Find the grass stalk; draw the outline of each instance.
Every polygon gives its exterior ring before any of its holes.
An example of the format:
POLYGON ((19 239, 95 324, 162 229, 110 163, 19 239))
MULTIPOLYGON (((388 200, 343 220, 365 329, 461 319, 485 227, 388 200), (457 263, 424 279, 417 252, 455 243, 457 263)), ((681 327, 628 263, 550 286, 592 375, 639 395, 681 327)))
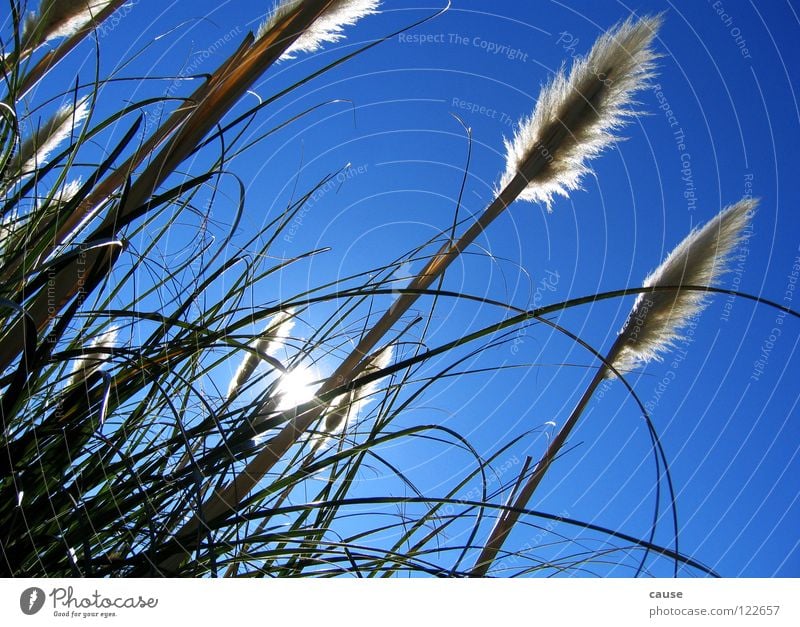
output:
POLYGON ((603 364, 597 371, 565 423, 551 442, 530 476, 517 494, 512 508, 499 517, 469 574, 473 577, 482 577, 486 575, 511 531, 528 504, 531 498, 575 427, 597 388, 609 374, 610 370, 607 364, 612 363, 622 344, 619 337, 609 352, 603 364))
MULTIPOLYGON (((478 238, 529 185, 530 177, 546 167, 550 157, 546 151, 535 151, 526 166, 526 174, 519 173, 495 198, 476 221, 456 241, 447 243, 429 261, 420 273, 416 275, 404 293, 400 294, 392 305, 361 339, 357 345, 314 394, 319 399, 346 388, 366 364, 364 359, 419 298, 462 252, 478 238)), ((262 449, 236 477, 233 481, 220 490, 216 490, 203 506, 200 515, 194 517, 175 535, 179 539, 197 533, 201 520, 209 521, 233 512, 258 483, 322 415, 327 405, 319 403, 293 415, 282 430, 264 444, 262 449)), ((174 569, 185 556, 174 555, 160 565, 168 571, 174 569)), ((603 86, 598 80, 598 90, 603 86)))
POLYGON ((730 256, 741 239, 758 201, 746 198, 726 208, 702 227, 692 230, 655 270, 644 281, 644 288, 673 287, 674 291, 641 293, 637 299, 625 324, 600 367, 566 422, 549 446, 515 501, 515 510, 499 518, 473 568, 472 576, 484 576, 494 561, 504 542, 575 426, 599 384, 606 378, 618 376, 620 370, 626 371, 636 366, 658 358, 659 353, 669 350, 690 318, 699 314, 707 304, 707 294, 680 288, 684 285, 711 284, 727 271, 730 256))

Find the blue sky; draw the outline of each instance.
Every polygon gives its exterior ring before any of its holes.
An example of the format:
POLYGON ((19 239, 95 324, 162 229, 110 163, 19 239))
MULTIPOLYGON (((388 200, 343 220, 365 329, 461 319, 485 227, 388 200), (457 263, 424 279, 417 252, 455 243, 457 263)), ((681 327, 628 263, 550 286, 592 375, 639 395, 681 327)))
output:
MULTIPOLYGON (((245 229, 272 218, 299 191, 351 163, 343 183, 308 206, 291 237, 280 240, 270 253, 286 257, 324 246, 333 249, 264 286, 266 303, 335 278, 381 266, 451 225, 467 153, 465 132, 452 113, 472 129, 473 147, 460 217, 482 211, 504 167, 503 138, 512 135, 515 121, 532 110, 540 86, 569 58, 586 52, 601 31, 631 14, 666 12, 657 47, 663 55, 653 87, 640 95, 641 116, 621 132, 626 139, 597 159, 582 191, 557 199, 550 214, 540 205, 517 202, 448 273, 445 288, 503 301, 524 308, 638 284, 691 229, 748 193, 761 199, 752 233, 724 284, 799 309, 800 296, 792 296, 792 273, 800 252, 799 188, 795 183, 800 133, 797 87, 800 23, 794 2, 639 1, 487 2, 455 0, 449 13, 386 42, 291 93, 261 114, 247 134, 256 135, 314 106, 325 103, 233 161, 231 168, 248 184, 245 229)), ((800 576, 798 363, 798 322, 754 303, 717 296, 678 351, 630 378, 662 437, 678 494, 681 549, 727 576, 800 576)), ((468 368, 509 367, 495 372, 445 380, 425 395, 404 421, 441 423, 464 434, 485 455, 518 434, 542 426, 498 462, 541 453, 551 421, 560 425, 592 375, 593 357, 572 342, 541 326, 522 329, 514 342, 470 359, 468 368)), ((652 513, 654 474, 644 421, 618 383, 598 394, 571 441, 576 447, 554 467, 531 506, 645 536, 652 513)), ((210 72, 260 20, 260 2, 198 0, 169 3, 138 2, 118 26, 103 35, 103 67, 110 69, 158 35, 172 30, 119 72, 125 76, 166 76, 210 72)), ((357 46, 431 14, 437 4, 384 1, 385 11, 347 30, 347 40, 272 68, 252 91, 265 98, 357 46)), ((619 299, 564 312, 558 322, 600 349, 609 347, 633 300, 619 299)), ((426 343, 432 347, 504 318, 505 310, 444 299, 437 307, 426 343)), ((468 461, 440 449, 433 455, 401 447, 388 453, 434 492, 456 481, 468 461)), ((189 91, 169 80, 110 87, 103 96, 112 103, 137 85, 135 97, 189 91)), ((530 528, 518 528, 510 543, 520 546, 541 540, 530 528)), ((664 519, 656 540, 670 544, 669 520, 664 519)), ((653 563, 653 574, 669 575, 669 565, 653 563)), ((628 569, 608 567, 603 574, 627 576, 628 569)), ((381 489, 377 480, 365 482, 364 493, 381 489)))

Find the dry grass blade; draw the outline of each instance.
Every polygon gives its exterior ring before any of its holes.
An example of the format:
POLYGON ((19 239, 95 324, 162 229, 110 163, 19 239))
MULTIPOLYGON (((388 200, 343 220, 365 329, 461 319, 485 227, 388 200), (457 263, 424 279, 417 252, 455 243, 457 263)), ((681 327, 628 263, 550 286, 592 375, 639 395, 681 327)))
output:
POLYGON ((124 221, 128 215, 143 205, 156 189, 194 149, 197 145, 222 117, 246 92, 263 72, 274 63, 292 42, 304 32, 306 28, 328 8, 332 0, 306 0, 258 40, 239 58, 237 63, 226 67, 226 72, 211 86, 180 128, 137 179, 132 187, 124 205, 117 214, 109 215, 102 228, 114 228, 117 221, 124 221))
POLYGON ((236 52, 224 62, 206 82, 195 90, 177 110, 173 112, 135 152, 111 174, 94 188, 84 201, 64 220, 54 241, 54 247, 62 243, 69 234, 74 232, 75 228, 122 186, 135 169, 186 121, 197 104, 202 101, 209 89, 213 88, 243 56, 252 44, 253 40, 251 36, 246 38, 236 52))

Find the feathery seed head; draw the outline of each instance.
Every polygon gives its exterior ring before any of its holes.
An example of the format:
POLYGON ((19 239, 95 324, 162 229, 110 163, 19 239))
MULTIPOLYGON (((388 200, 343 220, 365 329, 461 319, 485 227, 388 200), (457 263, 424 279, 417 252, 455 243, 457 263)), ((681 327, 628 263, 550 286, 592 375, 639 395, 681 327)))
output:
POLYGON ((568 76, 563 67, 550 82, 543 87, 533 113, 519 122, 513 139, 505 140, 506 154, 506 169, 501 179, 500 190, 504 189, 519 173, 528 184, 518 197, 524 200, 544 202, 550 211, 554 194, 567 196, 569 191, 579 189, 582 177, 590 171, 587 162, 617 140, 614 131, 623 126, 635 112, 631 109, 634 94, 646 88, 654 73, 656 55, 651 46, 661 22, 660 15, 635 20, 631 18, 614 27, 600 37, 586 57, 576 59, 568 76))
POLYGON ((119 331, 116 326, 112 326, 106 331, 92 340, 86 350, 85 354, 79 358, 75 360, 69 379, 68 385, 72 385, 87 379, 90 375, 99 370, 109 357, 107 350, 116 346, 119 331))
MULTIPOLYGON (((324 43, 335 43, 344 38, 343 30, 347 26, 351 26, 365 16, 377 13, 381 0, 334 0, 320 17, 315 20, 292 44, 283 54, 280 58, 284 60, 292 58, 298 53, 307 52, 314 52, 320 49, 324 43)), ((298 7, 302 0, 283 0, 274 9, 270 15, 259 28, 255 39, 259 39, 290 13, 298 7)))
POLYGON ((16 159, 17 169, 11 178, 17 178, 29 175, 46 162, 50 155, 63 141, 69 137, 80 123, 87 117, 89 110, 89 97, 83 97, 75 105, 71 103, 63 106, 54 114, 52 118, 42 125, 29 137, 21 145, 16 159))
POLYGON ((74 198, 83 185, 81 177, 79 177, 64 184, 55 194, 55 199, 60 203, 67 203, 74 198))
MULTIPOLYGON (((728 261, 742 238, 758 201, 745 199, 725 209, 701 228, 694 229, 644 281, 643 287, 674 287, 683 286, 700 287, 709 286, 727 271, 728 261)), ((706 307, 707 293, 697 290, 661 290, 640 293, 617 341, 618 349, 612 359, 613 366, 621 373, 653 360, 661 360, 661 354, 669 350, 680 337, 681 330, 706 307)))
MULTIPOLYGON (((251 345, 255 351, 272 356, 285 344, 295 325, 294 317, 295 313, 295 308, 288 308, 272 316, 267 322, 264 330, 260 335, 251 345)), ((252 375, 261 360, 260 356, 256 353, 248 351, 229 384, 227 395, 229 399, 236 395, 241 387, 252 375)))
MULTIPOLYGON (((332 402, 331 407, 325 416, 325 433, 334 433, 344 429, 352 416, 356 416, 378 390, 380 380, 375 380, 352 390, 338 397, 332 402)), ((394 347, 390 344, 374 354, 361 372, 353 380, 354 382, 387 368, 391 362, 394 352, 394 347)))
POLYGON ((291 333, 295 325, 295 320, 296 308, 290 307, 275 314, 268 322, 263 333, 258 340, 257 346, 259 350, 269 355, 273 355, 281 348, 285 345, 287 340, 291 337, 291 333))
POLYGON ((111 0, 41 0, 38 13, 30 13, 26 18, 23 31, 25 40, 34 35, 37 40, 36 44, 58 38, 71 36, 91 21, 94 16, 108 5, 111 0))

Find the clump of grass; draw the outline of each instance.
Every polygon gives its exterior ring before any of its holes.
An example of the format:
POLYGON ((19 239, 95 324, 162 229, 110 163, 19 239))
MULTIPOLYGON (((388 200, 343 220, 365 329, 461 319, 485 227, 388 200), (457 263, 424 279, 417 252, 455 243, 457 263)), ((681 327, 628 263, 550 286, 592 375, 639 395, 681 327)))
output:
MULTIPOLYGON (((601 38, 590 56, 591 62, 581 59, 570 76, 571 84, 562 86, 563 78, 545 88, 541 99, 551 110, 538 106, 531 119, 523 121, 507 158, 507 168, 496 196, 476 221, 457 239, 444 245, 429 261, 387 311, 364 335, 356 347, 317 391, 316 396, 321 399, 337 388, 352 382, 366 365, 365 358, 426 290, 430 288, 456 258, 517 198, 535 198, 537 188, 547 199, 555 186, 553 171, 560 173, 563 185, 571 186, 563 177, 573 182, 585 171, 584 161, 597 154, 613 139, 609 131, 619 126, 629 112, 626 108, 635 92, 646 87, 646 80, 651 76, 654 54, 650 48, 659 20, 655 18, 646 18, 637 22, 628 21, 601 38), (574 137, 588 142, 586 147, 573 142, 574 137), (548 135, 545 139, 539 136, 540 128, 548 135)), ((318 405, 297 414, 232 483, 212 497, 207 505, 209 515, 217 515, 234 507, 281 458, 309 427, 319 419, 323 409, 318 405)))
MULTIPOLYGON (((18 2, 11 2, 15 49, 3 51, 5 95, 0 110, 0 383, 3 429, 0 439, 0 574, 13 576, 270 575, 484 575, 570 431, 566 423, 538 465, 526 463, 518 480, 490 484, 493 465, 525 435, 502 444, 486 458, 460 434, 440 424, 409 424, 402 420, 420 397, 447 377, 458 376, 466 359, 511 339, 495 335, 577 303, 555 303, 461 335, 448 344, 430 348, 408 313, 422 295, 462 297, 437 287, 449 266, 517 199, 545 202, 576 188, 591 161, 616 140, 616 130, 633 116, 633 99, 653 75, 658 17, 626 20, 601 37, 587 56, 544 88, 534 111, 507 144, 507 165, 494 199, 477 219, 443 231, 447 242, 433 255, 424 254, 428 241, 391 262, 285 298, 255 302, 258 287, 322 252, 316 249, 286 260, 270 255, 270 248, 314 194, 336 176, 328 174, 253 234, 239 227, 247 202, 241 195, 226 206, 225 181, 230 155, 242 150, 243 128, 281 97, 357 53, 340 58, 231 121, 227 117, 250 87, 276 63, 339 41, 357 21, 380 11, 374 0, 286 0, 179 104, 163 98, 131 103, 102 118, 96 105, 105 82, 67 88, 52 69, 122 5, 120 0, 45 1, 27 18, 18 2), (438 447, 467 461, 465 474, 441 496, 427 494, 384 454, 387 447, 438 447), (47 84, 55 84, 65 104, 42 123, 27 95, 47 84), (388 474, 405 496, 358 492, 358 477, 375 467, 388 474), (291 373, 314 372, 308 403, 286 402, 291 373), (186 249, 174 250, 170 230, 197 220, 197 236, 186 249), (472 350, 429 375, 422 366, 465 345, 472 350), (168 111, 156 128, 144 129, 142 111, 160 105, 168 111), (488 541, 481 541, 482 522, 491 510, 502 514, 488 541), (306 311, 327 308, 326 318, 304 336, 306 311), (407 288, 396 290, 396 270, 420 266, 407 288), (371 308, 377 297, 400 292, 376 321, 371 308), (210 218, 219 203, 235 217, 223 227, 210 218), (198 173, 191 158, 202 150, 212 165, 198 173), (93 164, 91 146, 103 139, 110 148, 93 164), (341 358, 332 372, 321 371, 322 356, 341 358), (397 510, 379 519, 373 508, 388 505, 397 510), (482 489, 463 498, 466 487, 476 482, 482 489), (477 554, 474 568, 461 566, 477 554)), ((675 339, 682 317, 700 310, 708 294, 696 290, 717 278, 753 205, 742 202, 687 239, 647 281, 630 320, 643 319, 648 332, 634 337, 630 321, 597 375, 619 374, 656 356, 675 339)), ((561 523, 614 538, 708 574, 713 571, 677 551, 615 530, 561 517, 561 523)), ((588 557, 575 554, 568 561, 542 559, 531 572, 537 574, 582 564, 588 557)))

